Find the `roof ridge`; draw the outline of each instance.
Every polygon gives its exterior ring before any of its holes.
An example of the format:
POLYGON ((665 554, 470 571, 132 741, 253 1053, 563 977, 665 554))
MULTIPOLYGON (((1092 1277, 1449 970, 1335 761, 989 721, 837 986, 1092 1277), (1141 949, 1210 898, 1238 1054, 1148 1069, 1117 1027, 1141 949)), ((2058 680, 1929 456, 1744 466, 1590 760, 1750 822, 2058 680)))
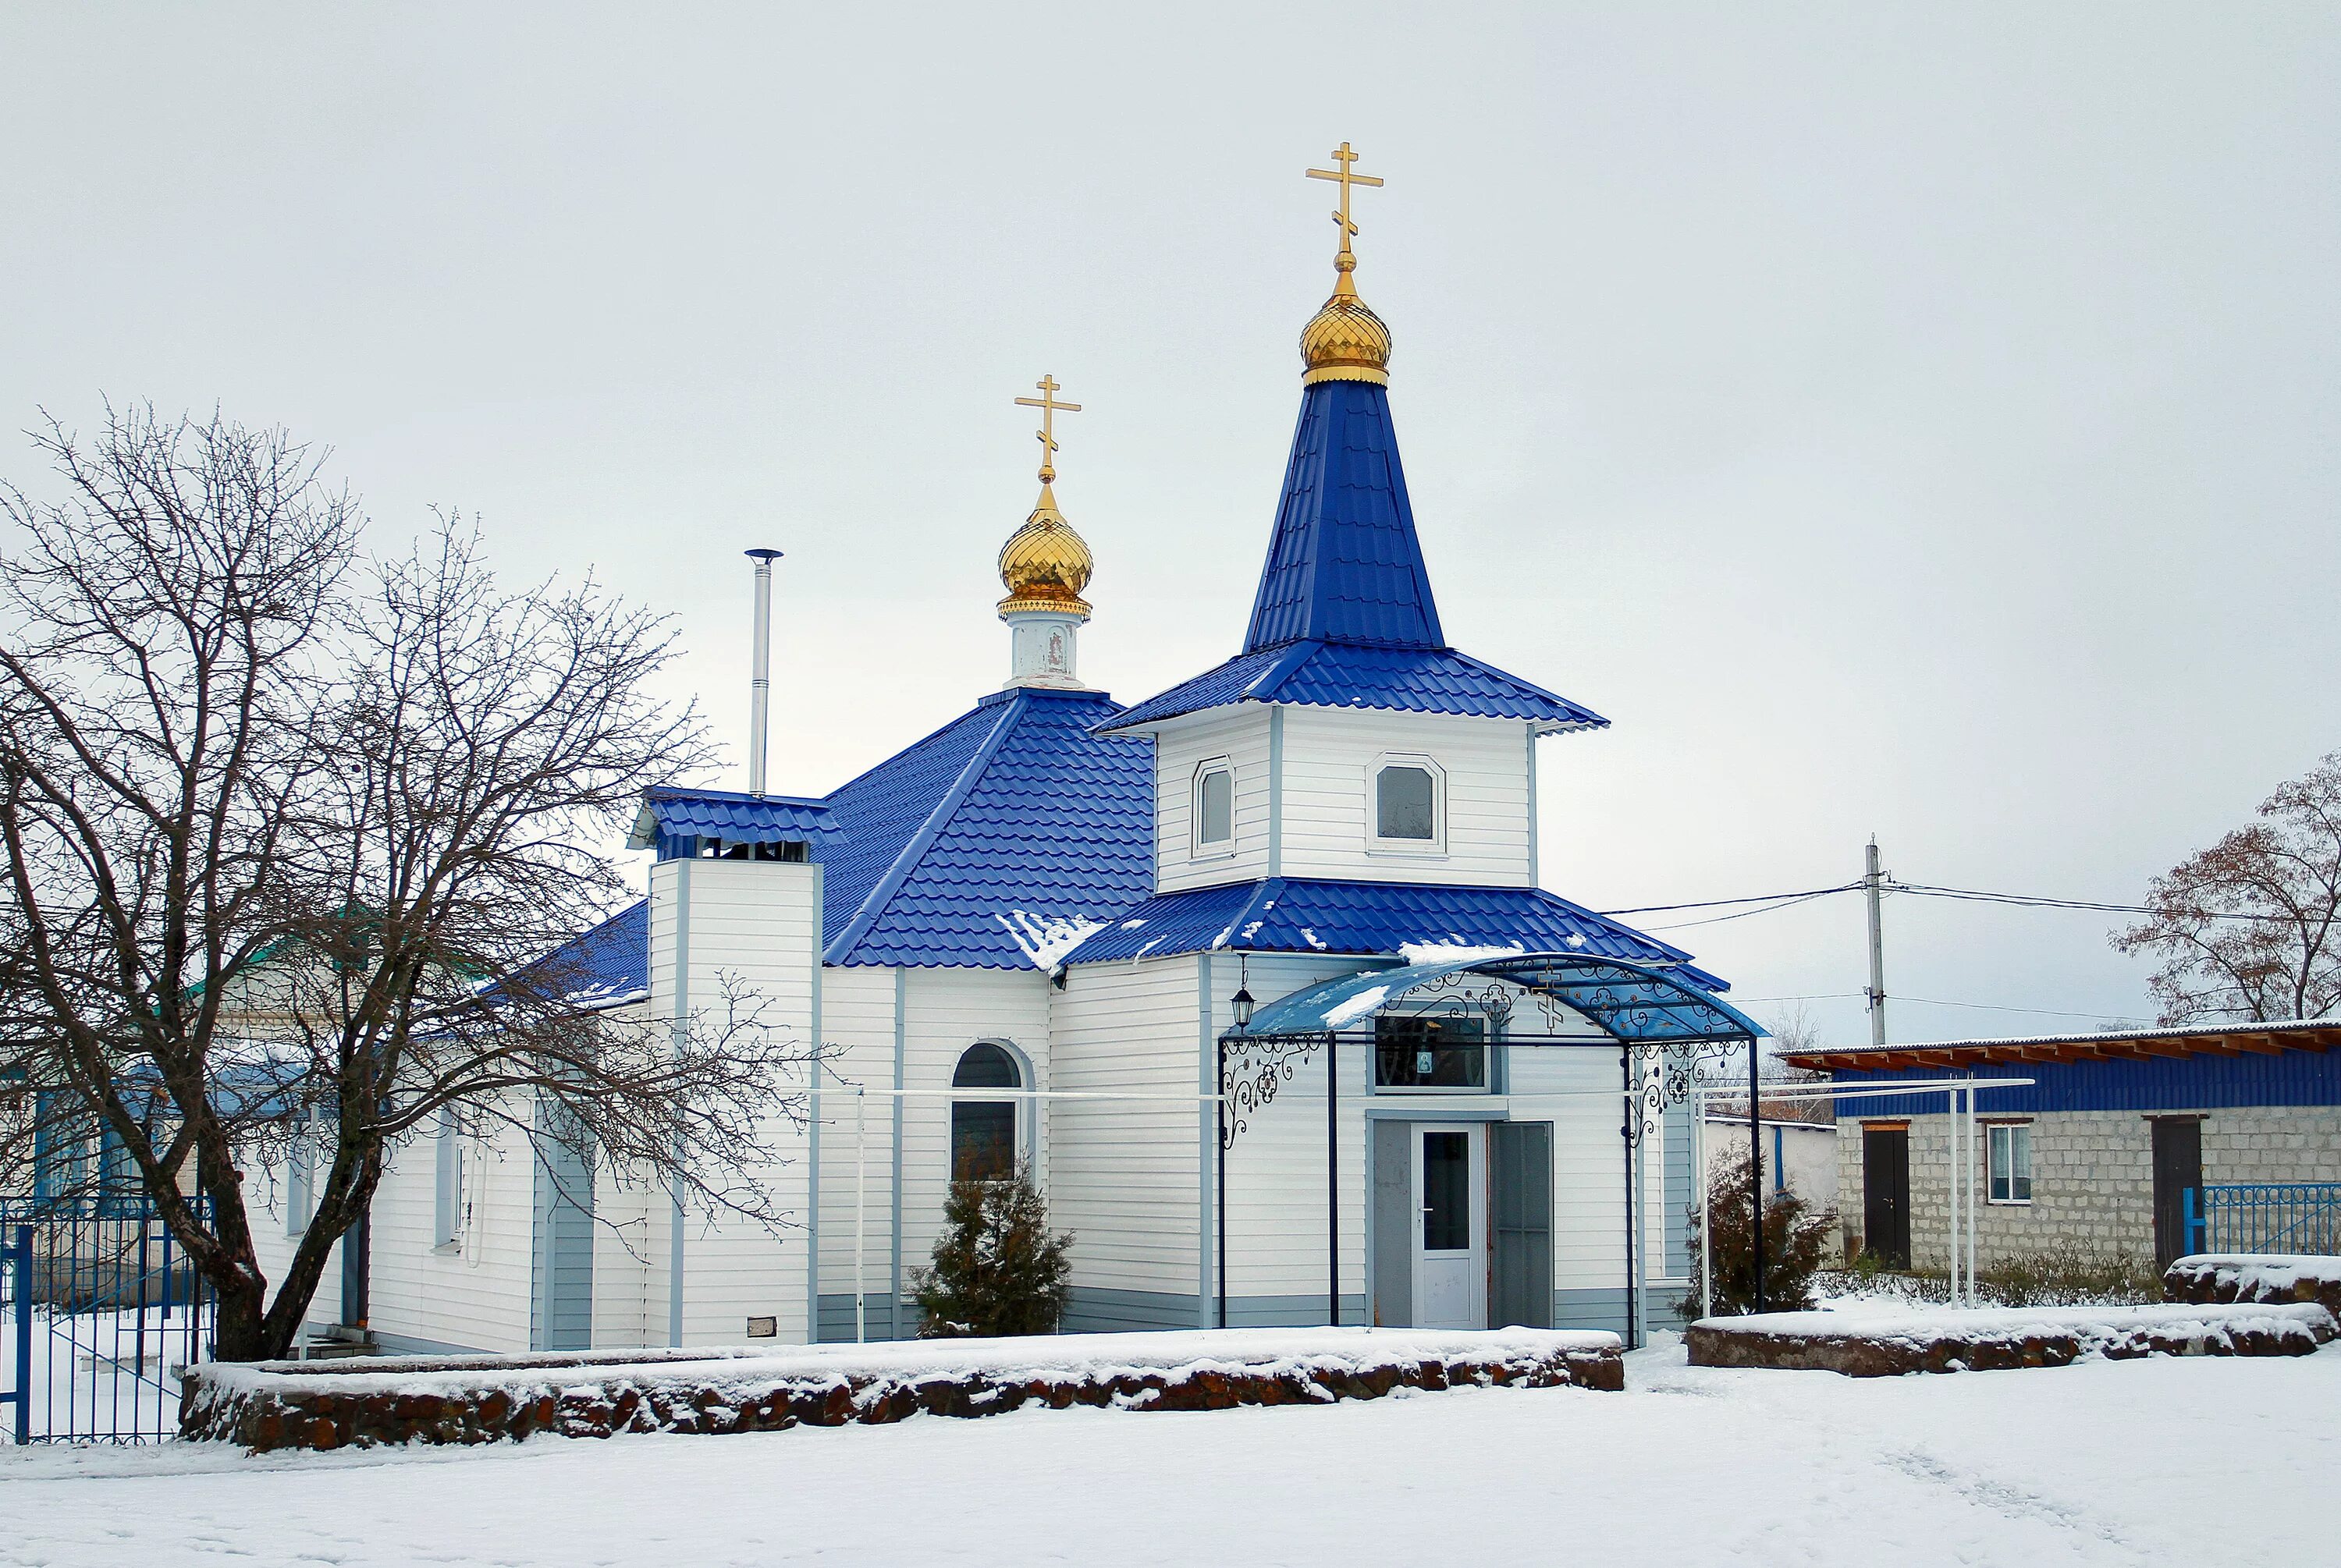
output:
MULTIPOLYGON (((872 887, 844 928, 827 945, 822 955, 823 964, 839 965, 872 927, 989 767, 1017 718, 1027 707, 1021 689, 1001 706, 999 718, 951 785, 872 887)), ((933 733, 939 735, 953 726, 947 725, 933 733)))

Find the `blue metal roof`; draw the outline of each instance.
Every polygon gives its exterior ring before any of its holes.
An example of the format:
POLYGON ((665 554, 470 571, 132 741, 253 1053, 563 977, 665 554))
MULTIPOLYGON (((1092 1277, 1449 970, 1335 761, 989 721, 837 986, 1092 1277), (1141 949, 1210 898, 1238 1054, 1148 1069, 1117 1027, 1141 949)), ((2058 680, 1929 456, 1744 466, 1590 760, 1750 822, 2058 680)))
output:
POLYGON ((754 796, 741 792, 656 786, 645 791, 643 806, 626 844, 629 849, 649 849, 661 839, 718 838, 734 843, 812 842, 834 830, 827 804, 815 800, 771 795, 754 796))
MULTIPOLYGON (((1277 999, 1258 1010, 1245 1034, 1257 1037, 1329 1034, 1366 1025, 1372 1016, 1420 987, 1459 973, 1469 972, 1511 981, 1552 997, 1599 1026, 1612 1038, 1639 1042, 1749 1039, 1768 1032, 1673 968, 1659 968, 1572 953, 1524 953, 1495 958, 1485 955, 1364 971, 1311 987, 1277 999)), ((1528 1037, 1509 1030, 1505 1037, 1528 1037)))
POLYGON ((1153 749, 1143 740, 1098 738, 1090 729, 1117 710, 1103 693, 1021 689, 986 699, 973 710, 832 793, 827 801, 842 838, 823 848, 825 961, 831 964, 1024 968, 1033 963, 1030 944, 1129 906, 1152 888, 1153 852, 1153 749))
MULTIPOLYGON (((2341 1052, 2285 1049, 2275 1055, 2201 1056, 2141 1060, 2024 1061, 2019 1067, 1945 1069, 1937 1066, 1872 1071, 1838 1068, 1832 1074, 1839 1083, 1887 1087, 1898 1082, 1972 1076, 1984 1078, 2020 1076, 2035 1080, 2027 1086, 1978 1091, 1978 1108, 1984 1112, 2022 1114, 2075 1111, 2182 1111, 2245 1107, 2312 1107, 2341 1105, 2341 1052)), ((1945 1113, 1945 1095, 1938 1092, 1840 1101, 1839 1115, 1844 1121, 1945 1113)), ((2141 1128, 2138 1142, 2142 1159, 2146 1136, 2141 1128)))
POLYGON ((1608 726, 1609 719, 1544 690, 1453 650, 1380 647, 1306 640, 1244 654, 1118 714, 1099 727, 1101 734, 1122 730, 1211 708, 1246 701, 1395 710, 1524 719, 1549 732, 1608 726))
POLYGON ((1385 387, 1335 380, 1305 389, 1272 534, 1241 655, 1140 704, 1101 727, 1101 732, 1121 730, 1242 700, 1524 719, 1549 731, 1603 726, 1608 720, 1564 699, 1445 646, 1405 483, 1385 387))
MULTIPOLYGON (((638 899, 524 968, 515 978, 573 1004, 592 1007, 614 1005, 649 996, 649 900, 638 899)), ((483 994, 493 998, 494 987, 483 994)))
POLYGON ((1690 955, 1539 888, 1507 888, 1276 878, 1156 896, 1122 912, 1071 952, 1067 962, 1081 963, 1164 957, 1214 949, 1396 957, 1407 947, 1516 948, 1525 952, 1560 952, 1651 965, 1679 966, 1683 978, 1708 990, 1727 989, 1726 983, 1690 966, 1690 955))
POLYGON ((1423 649, 1439 649, 1445 643, 1419 543, 1384 386, 1333 380, 1306 389, 1291 447, 1276 522, 1245 642, 1247 653, 1302 639, 1333 640, 1423 649))

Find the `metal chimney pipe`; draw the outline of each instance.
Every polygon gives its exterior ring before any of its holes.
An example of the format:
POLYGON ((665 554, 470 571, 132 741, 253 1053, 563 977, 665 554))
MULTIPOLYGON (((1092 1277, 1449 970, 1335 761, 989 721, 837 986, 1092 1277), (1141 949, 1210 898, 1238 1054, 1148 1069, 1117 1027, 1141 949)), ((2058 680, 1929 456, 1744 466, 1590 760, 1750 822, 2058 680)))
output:
POLYGON ((772 561, 783 553, 772 549, 751 549, 744 553, 755 562, 755 595, 752 666, 752 700, 748 794, 761 798, 765 794, 770 690, 769 671, 772 561))

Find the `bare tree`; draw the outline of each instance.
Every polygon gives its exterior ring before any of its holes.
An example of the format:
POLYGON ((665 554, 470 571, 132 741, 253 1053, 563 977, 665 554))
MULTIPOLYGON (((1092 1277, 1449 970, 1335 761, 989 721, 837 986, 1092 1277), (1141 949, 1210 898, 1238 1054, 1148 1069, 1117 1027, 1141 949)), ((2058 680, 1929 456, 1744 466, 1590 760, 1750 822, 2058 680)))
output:
POLYGON ((2153 911, 2110 938, 2117 951, 2157 957, 2162 966, 2148 980, 2164 1025, 2225 1019, 2266 1021, 2325 1017, 2341 1005, 2341 946, 2336 946, 2336 921, 2341 921, 2341 752, 2335 752, 2302 778, 2282 784, 2258 809, 2257 820, 2230 832, 2153 880, 2144 902, 2153 911))
POLYGON ((134 1191, 152 1203, 219 1297, 217 1354, 229 1360, 283 1355, 297 1333, 334 1244, 362 1217, 399 1142, 445 1116, 475 1132, 500 1121, 535 1129, 544 1115, 612 1167, 767 1220, 778 1211, 755 1180, 765 1122, 798 1113, 783 1070, 807 1048, 765 1027, 757 997, 730 987, 716 1016, 652 1027, 615 1023, 549 952, 609 910, 628 890, 600 852, 647 786, 703 767, 708 745, 695 711, 665 709, 649 689, 672 654, 667 625, 593 585, 501 590, 466 529, 445 521, 403 559, 364 559, 354 503, 320 483, 317 459, 279 432, 163 419, 144 408, 117 414, 86 444, 54 422, 35 438, 66 481, 61 502, 0 493, 17 534, 0 568, 0 827, 8 900, 0 921, 0 1191, 22 1188, 45 1147, 52 1196, 134 1191), (297 1137, 320 1153, 314 1214, 274 1295, 255 1256, 244 1166, 284 1156, 297 1137))

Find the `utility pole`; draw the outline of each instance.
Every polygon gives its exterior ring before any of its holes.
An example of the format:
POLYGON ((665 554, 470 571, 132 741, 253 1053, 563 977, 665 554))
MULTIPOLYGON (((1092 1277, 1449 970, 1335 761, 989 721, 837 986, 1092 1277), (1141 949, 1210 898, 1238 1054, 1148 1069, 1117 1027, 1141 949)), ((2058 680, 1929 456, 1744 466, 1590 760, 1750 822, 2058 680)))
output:
POLYGON ((1883 1046, 1886 1042, 1886 996, 1883 975, 1881 904, 1883 876, 1878 846, 1874 835, 1866 848, 1866 872, 1864 882, 1867 903, 1869 963, 1869 980, 1868 997, 1872 1046, 1883 1046))

